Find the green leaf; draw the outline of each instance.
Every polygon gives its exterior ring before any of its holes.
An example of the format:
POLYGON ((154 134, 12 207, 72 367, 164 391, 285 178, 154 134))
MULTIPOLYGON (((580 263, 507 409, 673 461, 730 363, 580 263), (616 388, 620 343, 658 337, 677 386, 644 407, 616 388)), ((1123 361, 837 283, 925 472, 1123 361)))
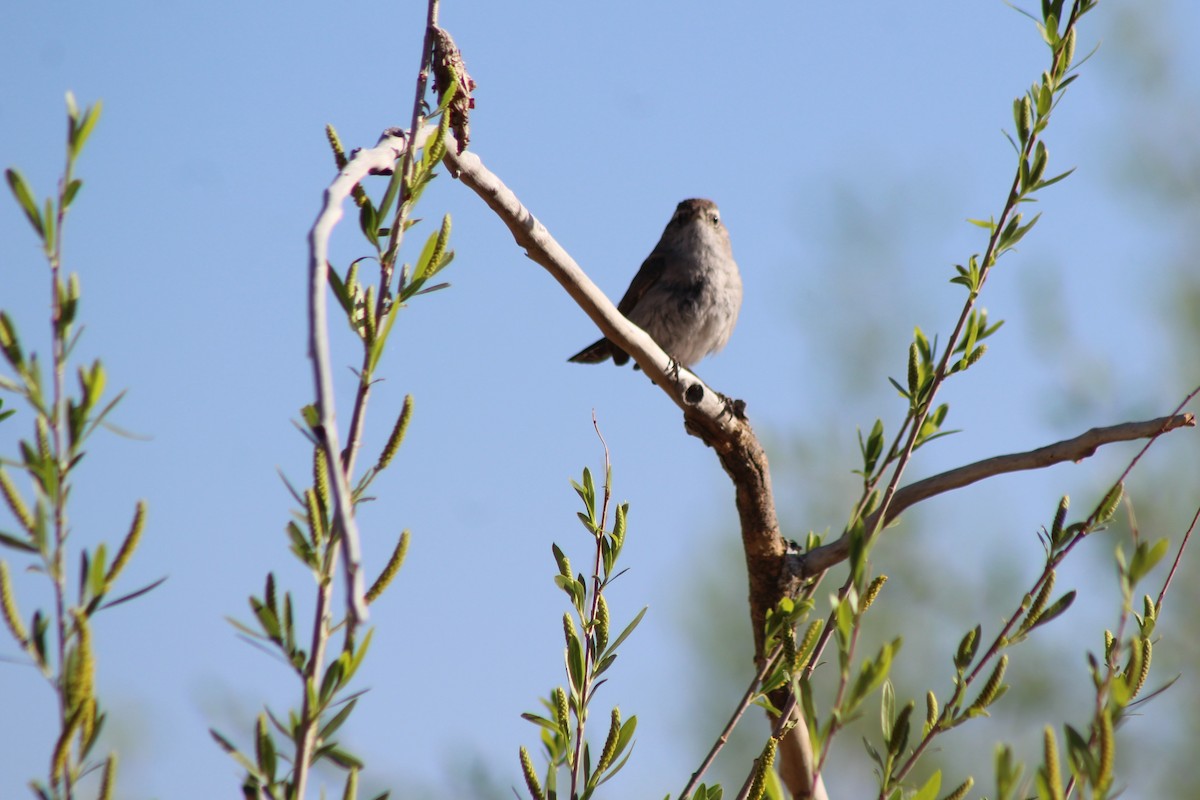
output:
POLYGON ((1033 188, 1039 190, 1052 185, 1064 179, 1070 175, 1076 170, 1073 168, 1052 178, 1040 181, 1033 188))
POLYGON ((244 755, 226 738, 214 729, 209 729, 209 733, 221 749, 230 755, 248 772, 252 774, 257 774, 258 770, 255 764, 244 755))
POLYGON ((1018 223, 1012 230, 1012 234, 1006 238, 1006 247, 1012 247, 1016 245, 1033 226, 1037 223, 1040 218, 1041 214, 1037 213, 1026 225, 1019 225, 1020 215, 1014 216, 1014 222, 1018 223))
POLYGON ((526 712, 519 715, 524 719, 548 731, 556 733, 560 730, 557 723, 542 716, 526 712))
POLYGON ((1032 115, 1032 107, 1028 95, 1014 100, 1014 119, 1019 139, 1023 143, 1027 141, 1031 133, 1033 124, 1032 115))
POLYGON ((570 562, 568 558, 560 548, 556 544, 552 544, 552 551, 557 565, 559 569, 560 576, 567 578, 571 578, 571 573, 570 562))
POLYGON ((264 633, 268 639, 277 643, 282 643, 282 632, 276 612, 257 598, 252 596, 250 600, 251 607, 264 633))
POLYGON ((843 713, 849 714, 861 701, 875 690, 888 676, 894 655, 900 649, 901 639, 897 638, 883 646, 874 660, 868 659, 864 660, 843 713))
POLYGON ((911 796, 910 800, 936 800, 941 786, 941 771, 937 769, 915 794, 911 796))
POLYGON ((359 218, 360 228, 365 237, 369 242, 374 243, 378 240, 379 234, 379 221, 375 208, 368 199, 360 208, 359 218))
POLYGON ((1115 513, 1123 496, 1123 484, 1118 483, 1111 489, 1102 502, 1096 512, 1097 524, 1105 524, 1111 520, 1115 513))
MULTIPOLYGON (((444 282, 429 286, 425 286, 417 291, 406 291, 403 295, 403 299, 406 300, 410 297, 428 294, 445 289, 452 285, 448 282, 444 282)), ((453 257, 453 252, 448 254, 448 261, 453 257)))
POLYGON ((644 606, 641 610, 627 626, 623 630, 619 636, 609 645, 606 652, 611 653, 615 652, 616 650, 634 630, 641 621, 648 610, 648 606, 644 606))
POLYGON ((315 570, 319 568, 319 563, 312 547, 307 538, 303 534, 296 522, 290 521, 285 529, 291 542, 291 550, 308 567, 315 570))
POLYGON ((961 640, 954 659, 954 664, 959 671, 964 671, 972 662, 977 652, 981 636, 981 626, 976 624, 975 628, 967 632, 961 640))
POLYGON ((368 365, 368 372, 374 372, 382 355, 390 333, 402 304, 398 302, 392 302, 384 320, 382 329, 378 332, 372 344, 371 355, 368 365))
POLYGON ((1071 590, 1065 594, 1052 604, 1046 608, 1033 624, 1028 627, 1030 631, 1049 622, 1056 618, 1066 611, 1073 603, 1076 596, 1076 590, 1071 590))
POLYGON ((13 549, 36 554, 39 549, 31 542, 0 531, 0 544, 13 549))
POLYGON ((47 198, 44 202, 41 218, 45 231, 44 238, 44 247, 49 251, 52 243, 56 241, 57 235, 55 214, 51 199, 47 198))
POLYGON ((1129 581, 1131 585, 1135 585, 1149 572, 1153 569, 1166 553, 1169 543, 1167 539, 1163 538, 1151 545, 1147 542, 1139 542, 1135 550, 1133 558, 1129 568, 1129 581))
POLYGON ((582 486, 576 483, 572 482, 573 486, 583 502, 591 520, 595 520, 596 515, 595 510, 596 501, 594 481, 589 468, 585 467, 582 473, 582 486))
POLYGON ((566 664, 571 687, 575 693, 581 692, 584 685, 585 677, 584 654, 579 638, 576 636, 569 638, 566 650, 566 664))
POLYGON ((324 758, 345 769, 357 769, 361 770, 365 765, 359 758, 337 747, 330 745, 317 750, 314 757, 314 761, 320 758, 324 758))
POLYGON ((358 699, 356 698, 346 703, 338 713, 332 718, 320 729, 319 738, 325 740, 331 737, 343 724, 352 712, 358 699))
POLYGON ((392 204, 397 196, 403 177, 401 168, 394 168, 392 172, 388 185, 378 207, 377 213, 377 217, 382 218, 386 217, 390 212, 392 204))
POLYGON ((997 800, 1007 800, 1012 797, 1020 782, 1020 778, 1023 768, 1022 763, 1014 761, 1012 749, 1007 745, 998 745, 996 749, 995 762, 995 769, 997 788, 997 800))
MULTIPOLYGON (((630 743, 636 730, 637 722, 637 716, 633 715, 622 724, 615 746, 613 760, 618 759, 630 743)), ((626 754, 626 757, 610 768, 605 779, 600 782, 601 783, 615 775, 624 766, 630 754, 626 754)))
POLYGON ((451 229, 451 215, 445 214, 441 228, 429 237, 415 265, 413 276, 414 283, 423 282, 437 273, 448 263, 446 259, 446 249, 451 229))
POLYGON ((892 728, 895 717, 895 703, 894 688, 890 680, 885 680, 881 695, 881 731, 885 740, 890 740, 892 735, 892 728))
POLYGON ((45 230, 42 219, 35 200, 20 172, 10 167, 6 172, 7 181, 14 196, 30 223, 41 237, 45 240, 45 230))
POLYGON ((624 540, 627 528, 627 519, 629 508, 629 502, 617 504, 616 509, 614 527, 611 536, 614 546, 614 558, 624 540))
POLYGON ((102 103, 98 101, 83 113, 82 121, 75 125, 69 138, 72 157, 77 157, 97 124, 102 108, 102 103))
POLYGON ((908 357, 907 375, 908 395, 910 398, 915 397, 920 387, 922 374, 918 343, 914 341, 910 345, 908 357))
MULTIPOLYGON (((907 747, 909 738, 912 714, 915 708, 915 701, 910 700, 901 710, 893 726, 893 731, 888 737, 887 743, 889 752, 894 758, 899 759, 907 747)), ((890 681, 885 683, 885 687, 890 685, 890 681)))
POLYGON ((345 652, 335 660, 330 663, 325 672, 322 681, 319 694, 320 705, 323 707, 344 684, 343 678, 346 664, 345 652))
POLYGON ((100 543, 97 548, 89 566, 87 577, 87 595, 94 597, 102 595, 105 589, 107 569, 106 558, 106 544, 100 543))
POLYGON ((586 594, 586 588, 573 577, 561 576, 555 576, 554 581, 571 599, 576 608, 581 608, 586 594))
POLYGON ((345 313, 349 315, 353 313, 353 301, 348 292, 346 284, 338 274, 333 265, 328 262, 326 264, 328 282, 335 297, 345 313))
POLYGON ((343 683, 348 682, 354 675, 362 663, 368 651, 372 640, 374 628, 370 628, 357 648, 350 654, 343 652, 342 657, 347 658, 347 668, 343 677, 343 683))
POLYGON ((864 472, 872 473, 884 448, 884 428, 881 419, 877 418, 867 439, 866 444, 862 449, 864 460, 864 472))
POLYGON ((598 677, 606 671, 615 661, 617 657, 617 653, 608 653, 598 660, 593 670, 593 678, 598 677))
POLYGON ((275 745, 267 727, 265 715, 260 715, 256 727, 256 759, 259 769, 268 782, 274 782, 277 764, 275 745))
POLYGON ((132 592, 126 594, 104 603, 100 608, 105 609, 109 609, 134 599, 148 593, 166 581, 167 577, 165 576, 157 580, 132 592))
POLYGON ((82 181, 78 179, 72 179, 64 191, 62 203, 64 208, 69 207, 82 187, 82 181))
POLYGON ((321 424, 319 412, 314 403, 300 408, 300 413, 306 424, 312 430, 317 429, 321 424))

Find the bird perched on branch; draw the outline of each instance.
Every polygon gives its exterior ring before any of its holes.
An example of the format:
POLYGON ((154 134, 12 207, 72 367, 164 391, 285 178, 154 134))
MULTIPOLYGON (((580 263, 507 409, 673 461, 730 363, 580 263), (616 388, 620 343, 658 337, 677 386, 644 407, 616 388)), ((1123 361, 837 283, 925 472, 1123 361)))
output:
MULTIPOLYGON (((644 262, 618 305, 618 310, 647 333, 681 366, 689 367, 726 344, 736 323, 742 300, 742 284, 727 232, 715 203, 706 199, 688 199, 680 203, 653 251, 644 262)), ((611 357, 617 366, 625 365, 630 356, 605 337, 568 359, 577 363, 599 363, 611 357)))

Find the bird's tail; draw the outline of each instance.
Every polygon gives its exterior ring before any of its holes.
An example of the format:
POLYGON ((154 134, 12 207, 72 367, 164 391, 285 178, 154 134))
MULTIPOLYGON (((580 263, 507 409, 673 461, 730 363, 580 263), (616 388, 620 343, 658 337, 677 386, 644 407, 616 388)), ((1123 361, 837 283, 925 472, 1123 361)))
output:
POLYGON ((568 359, 570 362, 581 363, 599 363, 605 361, 613 355, 611 344, 608 339, 602 338, 568 359))

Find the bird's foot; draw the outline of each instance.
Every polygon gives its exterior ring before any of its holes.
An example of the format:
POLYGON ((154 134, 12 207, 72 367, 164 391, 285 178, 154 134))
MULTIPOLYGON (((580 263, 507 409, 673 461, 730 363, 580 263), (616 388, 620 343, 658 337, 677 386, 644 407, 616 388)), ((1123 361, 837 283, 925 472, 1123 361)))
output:
POLYGON ((746 420, 745 410, 746 408, 746 402, 740 399, 732 398, 720 393, 717 393, 724 407, 723 413, 740 420, 746 420))

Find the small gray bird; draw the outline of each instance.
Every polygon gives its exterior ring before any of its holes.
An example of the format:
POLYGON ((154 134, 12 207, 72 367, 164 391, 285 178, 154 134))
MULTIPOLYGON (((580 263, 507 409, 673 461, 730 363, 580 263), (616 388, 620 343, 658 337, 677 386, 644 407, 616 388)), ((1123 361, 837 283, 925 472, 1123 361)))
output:
MULTIPOLYGON (((716 203, 706 199, 688 199, 680 203, 653 251, 644 262, 618 305, 618 310, 652 337, 665 352, 683 366, 689 367, 726 344, 736 323, 742 300, 742 283, 732 252, 728 231, 722 223, 716 203)), ((629 355, 604 337, 568 360, 579 363, 599 363, 611 357, 617 366, 625 365, 629 355)))

